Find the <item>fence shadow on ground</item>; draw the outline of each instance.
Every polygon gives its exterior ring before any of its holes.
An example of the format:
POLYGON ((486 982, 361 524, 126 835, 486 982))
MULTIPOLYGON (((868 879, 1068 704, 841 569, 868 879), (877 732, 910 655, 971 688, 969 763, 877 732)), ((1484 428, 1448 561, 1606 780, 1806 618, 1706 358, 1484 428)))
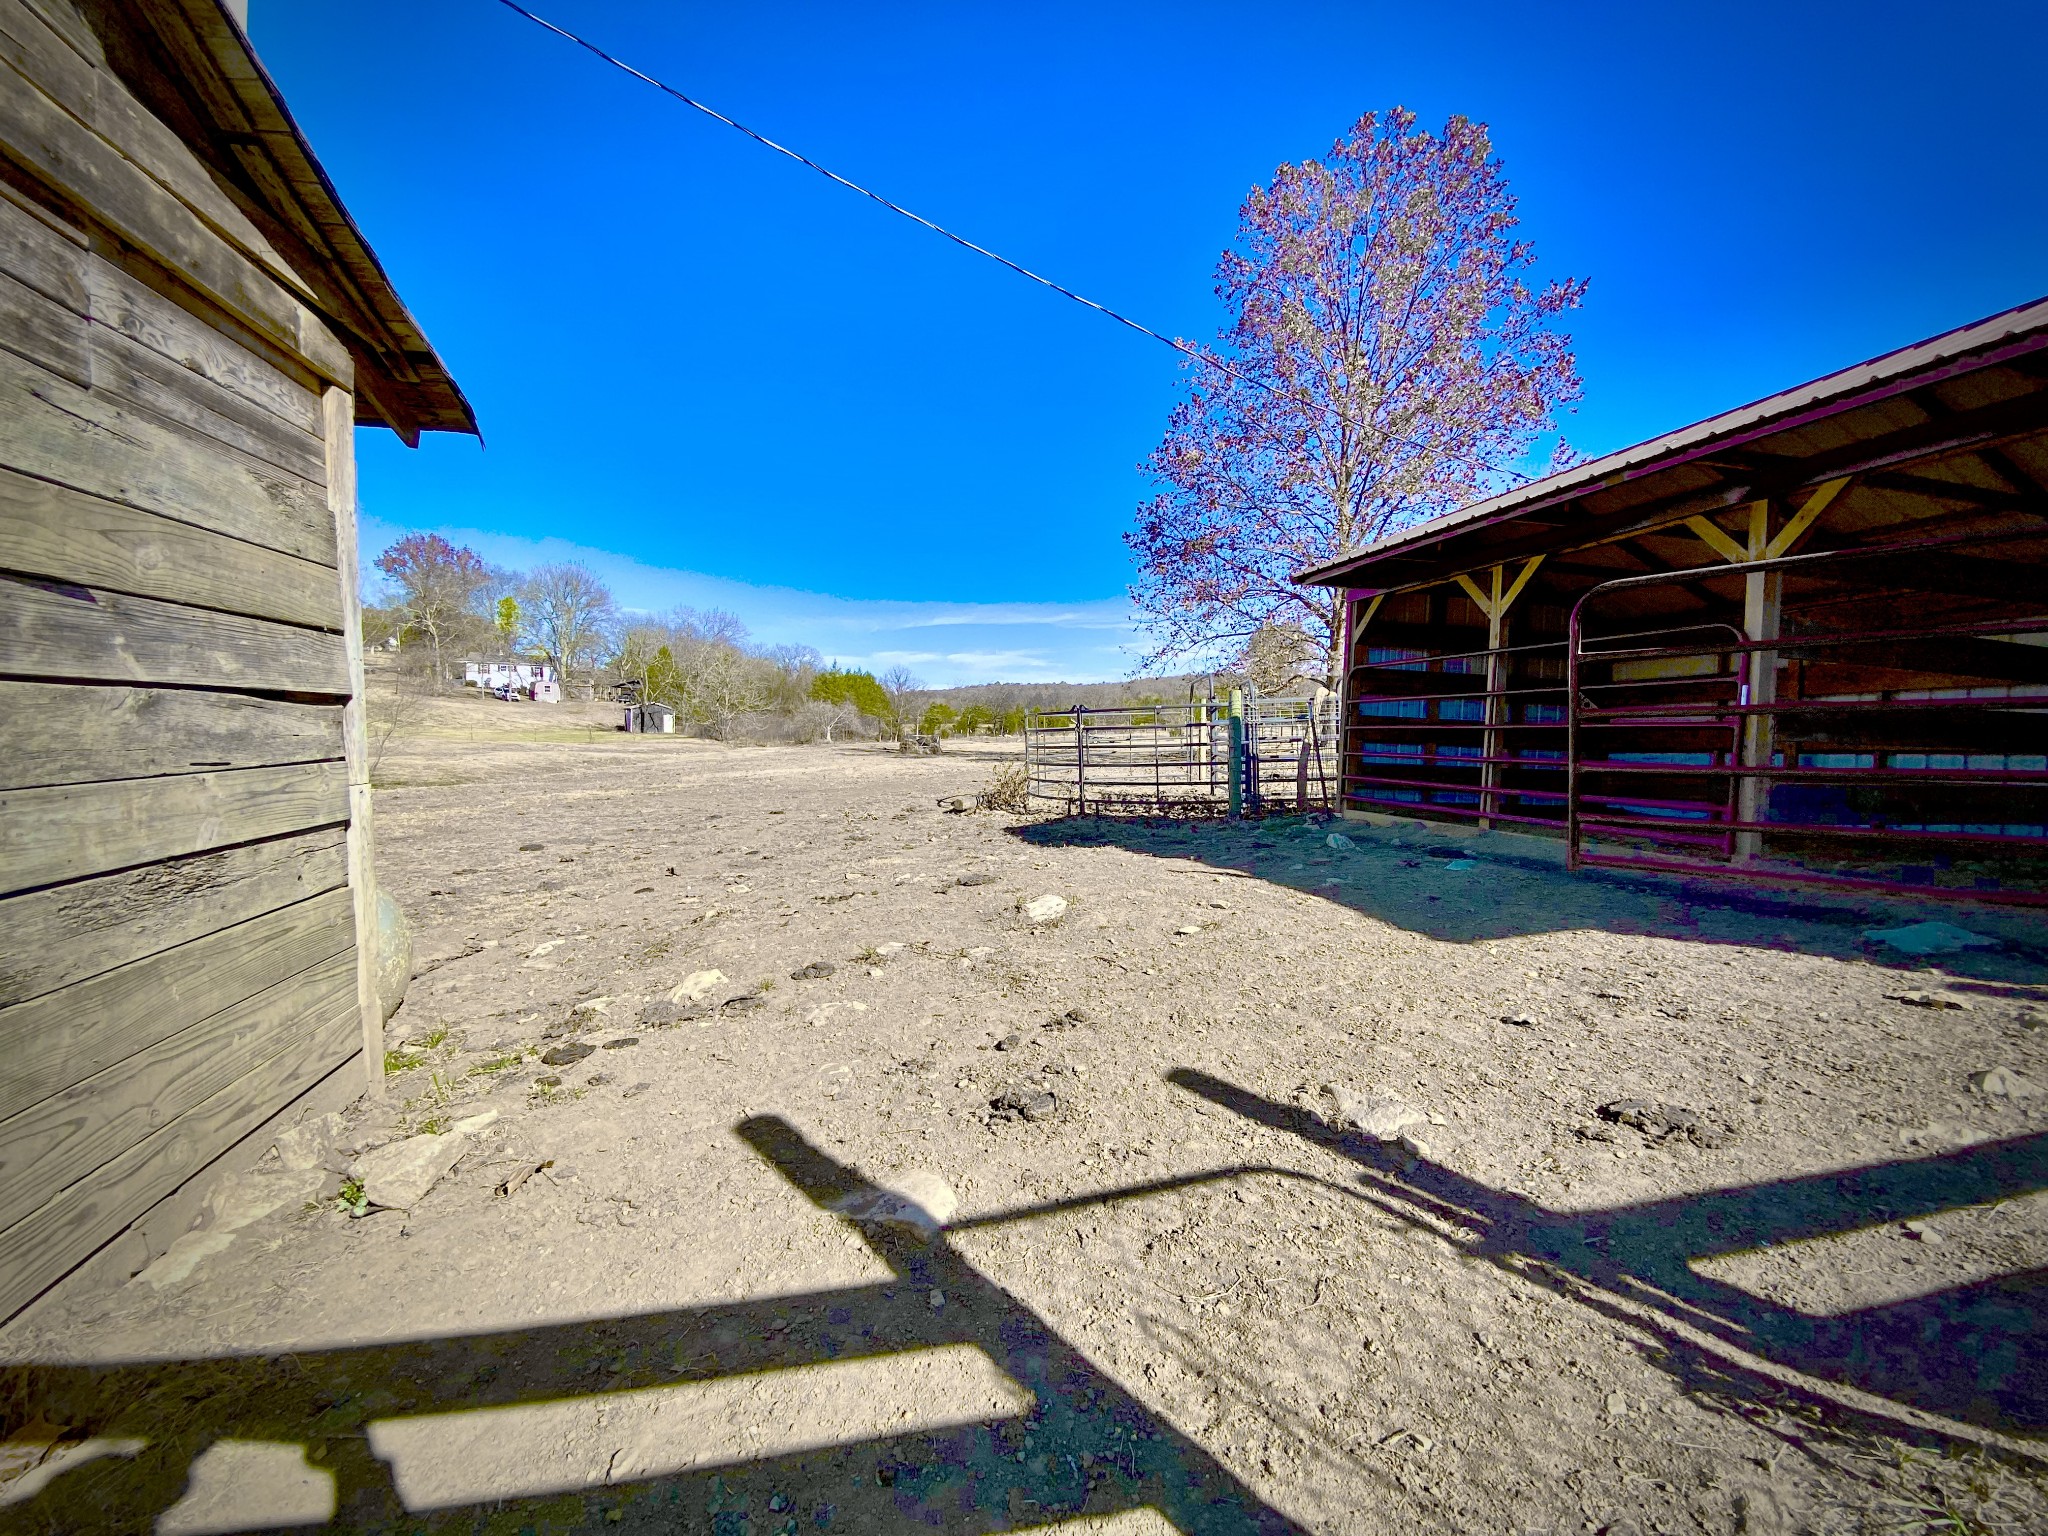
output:
POLYGON ((1032 848, 1113 847, 1160 859, 1174 868, 1262 882, 1312 895, 1418 934, 1449 942, 1472 942, 1578 929, 1785 948, 1912 969, 1928 962, 1863 938, 1866 929, 1928 919, 1988 927, 2009 936, 1997 947, 1939 955, 1943 970, 1996 983, 2030 983, 2028 995, 2047 997, 2048 946, 2010 937, 2016 922, 2035 923, 2009 912, 1989 914, 1932 902, 1916 908, 1724 882, 1597 870, 1566 873, 1561 846, 1530 838, 1434 837, 1425 829, 1386 835, 1322 818, 1275 817, 1264 821, 1087 816, 1018 823, 1011 834, 1032 848), (1356 835, 1351 849, 1329 849, 1325 840, 1330 830, 1356 835))
MULTIPOLYGON (((34 1364, 0 1368, 0 1405, 100 1435, 147 1441, 136 1456, 95 1460, 63 1473, 32 1500, 0 1511, 0 1531, 148 1530, 186 1491, 194 1461, 223 1439, 294 1444, 335 1482, 334 1530, 999 1531, 1147 1508, 1184 1533, 1275 1533, 1301 1530, 956 1251, 943 1234, 929 1243, 890 1226, 856 1226, 892 1274, 877 1284, 596 1320, 301 1352, 78 1366, 34 1364), (1035 1399, 1022 1415, 581 1487, 408 1509, 369 1432, 375 1423, 567 1402, 961 1345, 975 1347, 1035 1399)), ((1691 1259, 1913 1217, 2048 1187, 2048 1134, 1927 1158, 1594 1212, 1560 1213, 1356 1136, 1200 1071, 1175 1070, 1168 1081, 1227 1110, 1345 1157, 1360 1169, 1354 1188, 1297 1169, 1244 1163, 962 1220, 958 1230, 984 1229, 1254 1175, 1317 1185, 1426 1228, 1628 1326, 1661 1332, 1666 1348, 1650 1355, 1691 1391, 1735 1412, 1797 1400, 1836 1420, 1858 1416, 1784 1373, 1840 1383, 1939 1415, 2031 1435, 2048 1428, 2048 1276, 2031 1272, 1829 1319, 1798 1314, 1693 1272, 1691 1259)), ((743 1121, 737 1133, 811 1201, 828 1209, 874 1189, 777 1117, 743 1121)), ((1361 1467, 1392 1512, 1409 1495, 1361 1467)))
MULTIPOLYGON (((575 1323, 282 1354, 84 1366, 22 1365, 0 1369, 0 1405, 107 1437, 146 1440, 138 1455, 95 1459, 59 1476, 31 1500, 0 1512, 0 1531, 147 1531, 186 1491, 194 1460, 221 1440, 295 1443, 335 1484, 333 1528, 354 1531, 446 1530, 995 1531, 1036 1527, 1061 1518, 1151 1508, 1178 1530, 1232 1536, 1301 1530, 1258 1498, 1198 1444, 1159 1418, 1039 1317, 938 1238, 928 1243, 894 1227, 857 1227, 893 1276, 880 1284, 575 1323), (565 1491, 414 1510, 403 1505, 393 1468, 373 1451, 369 1426, 417 1415, 474 1412, 705 1382, 961 1344, 976 1347, 1036 1400, 1024 1415, 565 1491)), ((777 1118, 743 1121, 737 1133, 805 1195, 825 1208, 874 1189, 777 1118)))
POLYGON ((1200 1071, 1179 1068, 1168 1081, 1246 1119, 1294 1135, 1355 1162, 1366 1194, 1381 1210, 1436 1232, 1448 1225, 1473 1235, 1467 1254, 1516 1270, 1626 1321, 1661 1323, 1673 1368, 1686 1378, 1729 1377, 1730 1350, 1950 1419, 2026 1436, 2048 1433, 2048 1270, 2032 1270, 1833 1316, 1803 1314, 1694 1271, 1692 1261, 1927 1216, 2048 1189, 2048 1132, 1985 1144, 1946 1154, 1582 1212, 1555 1211, 1361 1135, 1336 1131, 1298 1107, 1273 1101, 1200 1071))

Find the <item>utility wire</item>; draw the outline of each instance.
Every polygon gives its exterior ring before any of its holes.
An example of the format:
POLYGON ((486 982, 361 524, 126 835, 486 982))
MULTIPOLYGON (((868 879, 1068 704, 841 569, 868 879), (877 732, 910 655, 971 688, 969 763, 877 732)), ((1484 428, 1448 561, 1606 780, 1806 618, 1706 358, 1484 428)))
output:
MULTIPOLYGON (((614 56, 587 39, 533 13, 513 0, 498 0, 503 6, 538 26, 582 48, 612 66, 839 185, 932 232, 1023 277, 1228 376, 1296 403, 1302 403, 1278 385, 1247 375, 1214 356, 1149 327, 922 216, 741 123, 659 79, 614 56)), ((1333 409, 1329 413, 1348 425, 1419 449, 1420 444, 1368 426, 1333 409)), ((1535 478, 1511 467, 1496 465, 1475 456, 1457 454, 1468 462, 1493 472, 1514 475, 1526 484, 1535 478)))

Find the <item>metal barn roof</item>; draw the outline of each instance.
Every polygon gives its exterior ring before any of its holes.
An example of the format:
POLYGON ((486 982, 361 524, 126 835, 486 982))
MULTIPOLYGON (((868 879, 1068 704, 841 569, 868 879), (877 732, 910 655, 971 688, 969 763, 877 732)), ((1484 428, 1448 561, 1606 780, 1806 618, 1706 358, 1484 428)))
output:
POLYGON ((1358 552, 1296 574, 1297 583, 1387 590, 1446 578, 1456 572, 1604 540, 1853 474, 1872 512, 1914 522, 1943 507, 2048 516, 2048 298, 2020 306, 1562 472, 1377 541, 1358 552))

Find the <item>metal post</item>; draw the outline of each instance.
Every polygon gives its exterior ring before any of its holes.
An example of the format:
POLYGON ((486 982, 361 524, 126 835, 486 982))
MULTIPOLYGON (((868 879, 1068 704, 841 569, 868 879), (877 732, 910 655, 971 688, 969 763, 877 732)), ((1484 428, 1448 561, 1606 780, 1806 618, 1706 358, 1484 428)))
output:
POLYGON ((1245 806, 1245 778, 1246 748, 1242 690, 1234 688, 1230 691, 1228 710, 1229 753, 1228 814, 1233 819, 1242 818, 1245 806))
POLYGON ((1568 625, 1566 671, 1567 711, 1567 747, 1565 821, 1568 872, 1577 873, 1581 866, 1580 786, 1582 741, 1580 718, 1582 709, 1580 687, 1581 670, 1582 614, 1587 599, 1583 595, 1570 611, 1568 625))
POLYGON ((1076 761, 1076 816, 1085 815, 1085 755, 1084 708, 1077 703, 1073 708, 1076 761))
POLYGON ((1034 760, 1034 728, 1036 720, 1036 711, 1035 707, 1027 709, 1023 724, 1024 736, 1024 762, 1026 774, 1026 801, 1028 806, 1035 783, 1034 760))

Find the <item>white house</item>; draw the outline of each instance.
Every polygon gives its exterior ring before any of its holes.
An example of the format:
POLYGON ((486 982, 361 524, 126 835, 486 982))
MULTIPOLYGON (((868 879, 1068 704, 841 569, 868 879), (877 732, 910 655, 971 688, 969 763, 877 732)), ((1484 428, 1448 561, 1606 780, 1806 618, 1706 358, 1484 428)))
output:
POLYGON ((464 683, 484 691, 507 689, 525 694, 539 702, 559 702, 561 697, 558 678, 553 667, 542 658, 501 655, 490 657, 471 656, 465 659, 464 683))

